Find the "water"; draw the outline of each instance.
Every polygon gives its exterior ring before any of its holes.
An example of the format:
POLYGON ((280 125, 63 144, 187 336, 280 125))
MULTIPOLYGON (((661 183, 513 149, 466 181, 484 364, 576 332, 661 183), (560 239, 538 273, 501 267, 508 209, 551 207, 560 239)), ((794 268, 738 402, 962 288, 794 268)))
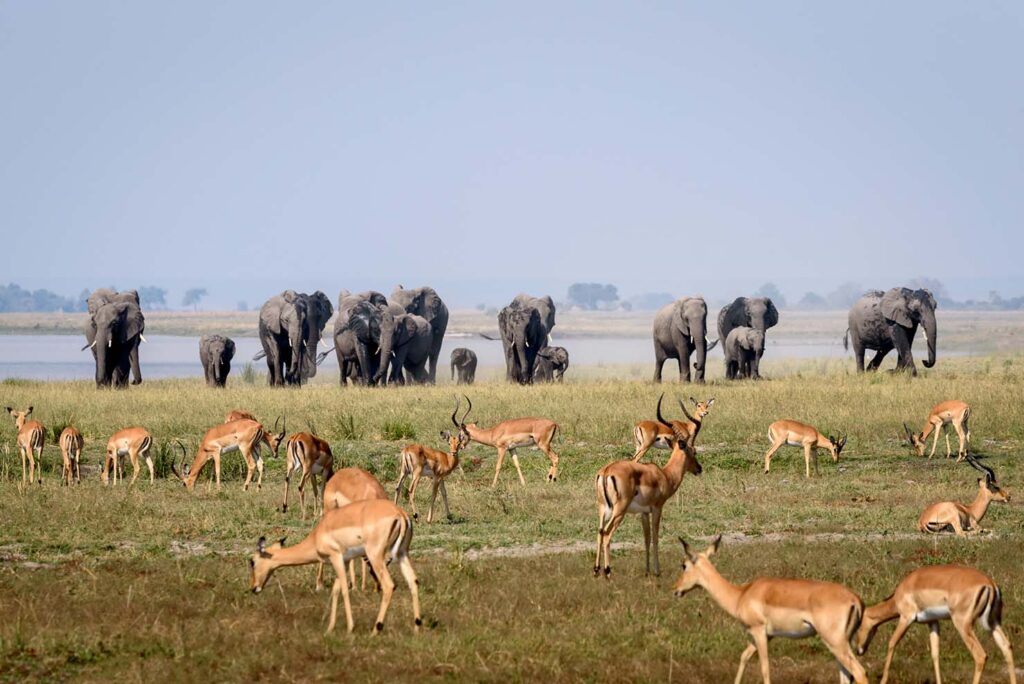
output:
MULTIPOLYGON (((46 380, 86 380, 94 378, 94 363, 90 351, 81 351, 85 337, 60 335, 0 335, 0 379, 11 377, 46 380)), ((566 347, 570 354, 570 366, 609 364, 653 364, 653 344, 650 337, 560 337, 556 335, 555 344, 566 347)), ((203 375, 199 357, 199 337, 151 335, 140 349, 143 378, 192 377, 203 375)), ((807 342, 801 339, 769 338, 765 359, 851 358, 853 353, 844 351, 840 342, 807 342)), ((501 341, 490 341, 480 337, 447 335, 440 358, 441 369, 447 374, 450 351, 456 347, 467 347, 477 352, 480 368, 504 367, 501 341)), ((231 371, 234 375, 262 348, 257 338, 235 338, 237 348, 231 371)), ((336 358, 332 352, 320 367, 319 371, 337 377, 336 358)), ((721 347, 716 347, 709 355, 709 366, 722 363, 721 347)), ((663 371, 671 378, 677 372, 675 362, 670 360, 663 371)), ((255 367, 262 372, 266 370, 265 361, 258 361, 255 367)), ((940 349, 940 355, 954 355, 940 349)), ((896 358, 892 352, 888 360, 896 358)))

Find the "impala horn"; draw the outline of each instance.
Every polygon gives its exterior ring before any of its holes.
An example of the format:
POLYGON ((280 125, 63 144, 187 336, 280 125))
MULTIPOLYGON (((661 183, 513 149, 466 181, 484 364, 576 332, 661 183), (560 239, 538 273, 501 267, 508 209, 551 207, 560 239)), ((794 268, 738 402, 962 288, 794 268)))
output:
POLYGON ((968 455, 967 460, 974 468, 985 474, 987 483, 992 484, 996 484, 997 482, 995 473, 991 468, 980 463, 972 456, 968 455))
POLYGON ((903 424, 907 436, 908 442, 912 447, 914 444, 913 436, 911 431, 905 422, 903 424))
POLYGON ((697 422, 688 412, 683 401, 678 399, 676 399, 683 413, 690 422, 696 424, 697 422))
POLYGON ((456 420, 456 416, 458 411, 460 407, 460 402, 459 397, 455 396, 456 401, 454 410, 451 416, 451 420, 453 424, 458 430, 462 428, 456 420))
POLYGON ((463 395, 467 402, 468 407, 461 420, 461 424, 464 426, 467 418, 472 408, 472 403, 468 396, 463 395))
POLYGON ((672 425, 663 418, 661 411, 661 407, 664 396, 664 393, 662 393, 657 403, 657 417, 660 422, 667 427, 672 428, 672 425))
MULTIPOLYGON (((172 472, 182 483, 186 483, 184 477, 180 474, 175 466, 175 458, 172 457, 170 467, 172 472)), ((182 451, 182 468, 184 469, 185 461, 187 457, 187 450, 180 440, 176 440, 176 442, 182 451)))

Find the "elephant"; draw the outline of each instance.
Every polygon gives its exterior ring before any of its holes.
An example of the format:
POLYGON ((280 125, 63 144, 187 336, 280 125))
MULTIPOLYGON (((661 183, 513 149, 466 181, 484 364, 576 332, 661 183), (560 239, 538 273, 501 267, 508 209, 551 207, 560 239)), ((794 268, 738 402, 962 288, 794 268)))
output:
POLYGON ((207 385, 211 387, 224 387, 231 368, 231 362, 236 350, 235 343, 230 338, 219 335, 204 335, 200 340, 200 359, 203 366, 207 385))
POLYGON ((142 384, 142 379, 139 358, 139 344, 144 341, 145 318, 141 310, 138 293, 134 290, 118 292, 103 287, 94 291, 87 300, 89 319, 85 329, 87 344, 83 349, 91 348, 96 365, 95 378, 97 387, 112 386, 121 388, 127 386, 130 372, 132 376, 132 384, 142 384))
POLYGON ((569 365, 569 357, 568 352, 564 347, 556 346, 547 346, 538 350, 535 362, 533 379, 537 382, 562 382, 564 374, 569 365))
POLYGON ((266 301, 260 309, 259 324, 259 337, 265 353, 269 371, 268 382, 271 386, 292 385, 301 385, 304 374, 304 366, 307 358, 306 347, 308 309, 306 298, 292 290, 286 290, 266 301))
POLYGON ((384 294, 374 291, 353 294, 344 289, 339 295, 338 308, 334 326, 335 351, 338 359, 341 385, 345 385, 349 378, 358 384, 370 385, 377 373, 380 362, 380 351, 381 319, 384 313, 388 311, 388 302, 384 294))
POLYGON ((533 297, 524 293, 519 293, 513 300, 512 304, 524 308, 535 308, 538 312, 545 331, 545 344, 550 343, 550 338, 551 332, 556 323, 555 318, 556 308, 551 296, 537 297, 533 297))
POLYGON ((498 320, 506 361, 508 381, 523 384, 532 384, 535 360, 538 351, 546 345, 548 332, 542 320, 540 311, 536 308, 519 306, 514 302, 499 312, 498 320))
POLYGON ((706 354, 718 343, 717 339, 708 345, 706 324, 707 310, 705 300, 701 297, 685 297, 663 307, 656 313, 653 324, 653 335, 655 355, 655 368, 653 382, 660 383, 662 379, 662 369, 666 360, 675 358, 678 362, 680 383, 691 381, 690 364, 691 354, 696 353, 694 364, 696 382, 704 383, 705 374, 706 354))
POLYGON ((460 347, 452 350, 450 359, 452 379, 456 381, 456 384, 473 384, 475 380, 475 374, 478 362, 477 356, 475 352, 467 348, 460 347))
POLYGON ((307 380, 315 376, 317 371, 317 350, 323 335, 324 328, 334 312, 331 302, 327 296, 321 291, 317 290, 312 295, 300 294, 305 299, 307 312, 307 324, 304 337, 306 356, 302 366, 302 380, 307 380))
POLYGON ((727 379, 747 378, 759 379, 759 363, 764 351, 765 341, 765 333, 754 327, 740 326, 732 329, 725 341, 724 346, 727 379))
POLYGON ((436 383, 436 371, 444 336, 447 328, 449 317, 448 308, 433 288, 427 286, 406 290, 400 284, 391 294, 389 301, 402 307, 405 313, 417 315, 425 319, 430 326, 431 336, 431 343, 429 355, 429 368, 428 375, 430 384, 436 383))
POLYGON ((876 290, 866 292, 850 309, 848 335, 843 338, 844 350, 852 341, 858 372, 865 371, 864 358, 866 349, 876 350, 876 354, 868 366, 868 370, 877 370, 887 353, 895 348, 899 355, 896 371, 909 370, 913 376, 917 375, 911 349, 918 326, 922 328, 928 348, 928 359, 922 362, 926 368, 932 368, 936 361, 937 330, 935 312, 937 304, 931 292, 925 289, 912 290, 904 287, 896 287, 884 292, 876 290))
POLYGON ((757 298, 738 297, 730 304, 722 308, 718 317, 718 326, 719 340, 725 341, 733 327, 744 326, 756 328, 766 334, 768 329, 778 324, 779 316, 778 311, 770 298, 761 297, 757 298))
POLYGON ((374 384, 384 384, 389 381, 399 384, 425 384, 429 379, 427 364, 430 356, 432 341, 432 328, 425 318, 416 315, 403 313, 396 316, 389 311, 384 311, 381 316, 380 331, 380 365, 373 379, 374 384), (391 375, 387 376, 390 365, 391 375))

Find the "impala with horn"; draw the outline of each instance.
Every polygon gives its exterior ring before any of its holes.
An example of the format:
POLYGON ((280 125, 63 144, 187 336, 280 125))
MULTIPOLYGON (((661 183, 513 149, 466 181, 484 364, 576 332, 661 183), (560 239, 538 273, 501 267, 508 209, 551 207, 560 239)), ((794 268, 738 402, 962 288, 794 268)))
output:
POLYGON ((676 433, 684 435, 689 446, 695 449, 695 440, 701 428, 703 419, 709 412, 715 401, 714 397, 706 401, 697 401, 694 397, 689 397, 695 406, 694 416, 689 414, 682 400, 677 400, 682 411, 686 417, 687 421, 671 420, 671 427, 666 427, 658 421, 647 420, 636 423, 634 430, 635 452, 631 460, 639 461, 647 452, 650 448, 671 449, 676 433))
POLYGON ((471 441, 496 448, 498 456, 492 488, 496 486, 500 472, 506 453, 510 452, 521 483, 525 487, 525 481, 515 449, 522 447, 532 446, 544 452, 551 464, 547 474, 547 481, 557 481, 559 456, 552 450, 551 443, 557 433, 558 425, 549 419, 532 417, 511 419, 499 423, 490 429, 480 427, 475 423, 465 423, 472 408, 471 400, 466 396, 468 406, 460 422, 452 415, 452 423, 460 431, 460 439, 464 445, 471 441))
POLYGON ((106 456, 103 469, 101 473, 101 479, 104 484, 108 483, 108 469, 112 471, 114 485, 123 477, 121 470, 120 457, 127 456, 133 467, 133 475, 129 484, 134 484, 140 472, 139 460, 140 456, 144 458, 150 477, 150 483, 154 484, 154 463, 149 451, 152 445, 152 435, 144 427, 129 427, 116 432, 109 438, 106 449, 106 456))
POLYGON ((944 433, 947 447, 947 458, 951 457, 951 451, 948 428, 950 425, 956 432, 959 439, 957 462, 963 461, 967 454, 967 449, 970 439, 969 419, 971 414, 971 410, 968 404, 959 400, 952 400, 939 403, 931 411, 921 432, 913 433, 905 423, 903 424, 909 443, 915 450, 918 456, 924 456, 928 436, 934 432, 934 437, 929 459, 933 457, 937 446, 940 432, 944 433))
POLYGON ((663 469, 655 464, 625 460, 615 461, 603 467, 598 473, 595 481, 599 516, 597 555, 594 568, 595 578, 603 571, 606 578, 610 576, 610 547, 612 536, 629 513, 640 514, 644 536, 646 567, 647 574, 651 573, 652 541, 653 545, 653 575, 660 575, 658 545, 662 511, 665 504, 677 490, 687 472, 698 476, 702 470, 694 450, 687 442, 687 436, 674 430, 673 425, 662 416, 661 407, 664 393, 657 403, 657 417, 661 424, 673 431, 671 456, 663 469))
POLYGON ((974 631, 976 624, 990 632, 1006 660, 1010 684, 1016 684, 1016 674, 1011 643, 1001 626, 1003 602, 1000 588, 989 576, 975 569, 960 565, 924 566, 906 576, 887 599, 866 609, 855 640, 859 655, 865 653, 878 627, 888 621, 900 619, 889 642, 881 682, 887 683, 896 646, 914 623, 928 624, 930 632, 930 646, 936 684, 941 684, 939 657, 939 624, 941 620, 950 619, 974 660, 973 684, 979 684, 987 656, 974 631))
POLYGON ((336 623, 339 592, 343 597, 348 632, 352 632, 354 628, 345 564, 349 560, 365 555, 381 587, 382 598, 373 630, 374 634, 383 631, 385 617, 396 585, 388 570, 388 561, 395 561, 411 591, 414 622, 414 629, 417 633, 422 623, 418 591, 418 581, 408 555, 413 533, 412 522, 407 513, 390 501, 373 499, 361 501, 326 511, 316 526, 304 540, 290 547, 283 547, 284 538, 268 547, 261 537, 250 560, 251 574, 250 588, 255 593, 261 592, 272 573, 279 567, 305 565, 330 560, 337 574, 331 593, 330 612, 327 633, 333 631, 336 623))
POLYGON ((758 654, 762 678, 765 684, 770 682, 768 643, 772 637, 805 638, 817 634, 835 658, 839 668, 841 683, 868 684, 866 672, 852 651, 850 643, 861 623, 865 605, 854 592, 837 583, 790 578, 758 577, 743 585, 734 584, 720 574, 710 560, 721 544, 720 534, 704 552, 693 553, 685 540, 680 537, 683 549, 682 571, 672 589, 678 598, 698 587, 703 587, 720 607, 743 624, 752 641, 741 654, 735 683, 741 682, 746 665, 754 653, 758 654))
POLYGON ((17 433, 16 440, 17 447, 20 453, 22 465, 22 481, 31 483, 36 481, 36 466, 38 461, 40 476, 37 483, 42 484, 42 469, 41 456, 45 443, 46 430, 42 423, 36 420, 26 420, 35 407, 31 406, 25 411, 16 410, 11 407, 6 407, 7 412, 13 417, 17 433))
POLYGON ((971 456, 967 456, 968 463, 984 474, 984 478, 978 478, 978 494, 972 503, 966 505, 956 502, 948 501, 932 504, 921 515, 918 522, 918 530, 922 532, 935 533, 951 528, 957 536, 982 532, 980 522, 992 502, 1010 502, 1010 494, 998 486, 994 471, 989 467, 981 464, 971 456))
POLYGON ((237 451, 243 456, 247 467, 247 473, 242 490, 247 490, 253 476, 254 471, 258 470, 257 489, 261 488, 264 465, 260 452, 260 444, 265 443, 276 457, 279 445, 284 438, 286 427, 286 419, 281 431, 277 433, 277 425, 283 421, 280 417, 275 422, 275 433, 268 433, 259 422, 246 419, 220 424, 209 429, 201 441, 191 467, 185 468, 187 452, 183 444, 177 442, 182 451, 182 462, 183 472, 179 473, 172 460, 171 466, 172 472, 188 489, 192 489, 201 471, 207 462, 212 459, 214 463, 216 485, 219 490, 221 483, 221 455, 237 451))
MULTIPOLYGON (((404 484, 407 478, 411 477, 408 495, 414 519, 419 518, 415 506, 415 493, 421 477, 424 473, 432 478, 432 487, 430 505, 426 522, 431 524, 438 490, 442 495, 446 516, 450 520, 451 516, 445 484, 445 480, 459 465, 459 453, 468 441, 468 436, 460 430, 454 434, 448 431, 441 432, 440 436, 448 443, 449 451, 445 452, 418 444, 407 445, 400 453, 400 477, 396 486, 394 502, 397 504, 404 484)), ((456 416, 459 409, 459 402, 456 397, 456 405, 451 417, 453 423, 456 423, 456 416)))
POLYGON ((768 429, 768 436, 771 446, 764 456, 764 473, 769 473, 771 459, 777 450, 783 446, 803 447, 805 462, 805 476, 810 479, 810 466, 813 455, 815 462, 815 468, 817 472, 817 464, 816 453, 817 449, 827 449, 832 457, 833 461, 837 462, 840 454, 847 441, 847 436, 836 437, 824 435, 813 426, 792 420, 779 420, 771 424, 768 429))

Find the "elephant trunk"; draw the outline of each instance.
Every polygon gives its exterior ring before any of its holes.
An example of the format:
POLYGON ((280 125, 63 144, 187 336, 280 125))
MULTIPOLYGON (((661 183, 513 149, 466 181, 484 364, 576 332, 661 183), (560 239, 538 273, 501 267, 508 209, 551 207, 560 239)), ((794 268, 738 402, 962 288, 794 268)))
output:
POLYGON ((524 331, 521 337, 521 341, 515 345, 515 353, 517 354, 519 362, 519 376, 517 379, 521 384, 525 384, 529 381, 531 374, 527 358, 527 352, 526 347, 527 341, 527 337, 524 331))
POLYGON ((379 346, 380 356, 380 366, 372 381, 376 383, 387 384, 389 368, 391 368, 394 344, 395 330, 395 325, 389 325, 387 321, 382 321, 379 346))
POLYGON ((925 335, 928 352, 928 359, 923 361, 923 365, 927 368, 931 368, 935 365, 936 361, 937 329, 934 311, 926 311, 922 316, 922 329, 925 335))
POLYGON ((296 325, 288 332, 289 343, 291 350, 291 354, 289 366, 289 373, 291 377, 297 381, 301 381, 301 373, 304 351, 302 342, 301 325, 296 325))
POLYGON ((707 348, 706 328, 700 327, 695 332, 693 339, 695 350, 695 357, 694 368, 697 382, 703 382, 705 375, 707 348))
POLYGON ((218 357, 214 363, 214 374, 215 380, 217 384, 221 384, 222 380, 222 360, 218 357))
POLYGON ((108 334, 107 336, 98 331, 93 348, 96 355, 95 381, 98 387, 110 384, 110 374, 108 370, 108 356, 111 352, 108 334))

